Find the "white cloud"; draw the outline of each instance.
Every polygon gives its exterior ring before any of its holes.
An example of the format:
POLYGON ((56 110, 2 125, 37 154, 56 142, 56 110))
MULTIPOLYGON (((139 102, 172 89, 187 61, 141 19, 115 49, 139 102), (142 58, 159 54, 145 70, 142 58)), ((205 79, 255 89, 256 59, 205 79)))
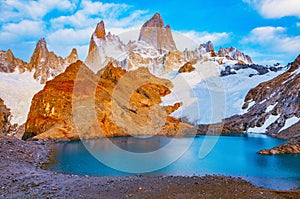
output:
POLYGON ((23 37, 34 36, 32 37, 38 36, 42 34, 44 29, 44 23, 41 21, 34 21, 24 20, 18 23, 13 23, 7 24, 2 27, 2 31, 7 32, 8 32, 19 35, 23 37))
POLYGON ((91 28, 76 30, 69 28, 71 29, 60 29, 50 34, 49 35, 47 38, 49 44, 52 43, 63 44, 70 45, 76 43, 77 45, 81 44, 85 44, 89 42, 92 32, 93 34, 94 28, 91 28))
POLYGON ((259 27, 252 30, 249 35, 248 35, 242 39, 241 44, 245 45, 249 50, 248 54, 256 61, 267 64, 278 62, 282 63, 288 61, 292 61, 300 52, 300 36, 290 36, 286 34, 286 28, 280 27, 267 26, 265 27, 259 27))
POLYGON ((243 0, 243 2, 247 3, 254 7, 263 17, 268 18, 281 18, 287 16, 295 16, 300 18, 300 0, 243 0))
POLYGON ((97 2, 93 2, 89 0, 83 0, 79 8, 75 13, 71 15, 61 16, 50 20, 51 26, 54 28, 62 28, 65 26, 70 26, 75 28, 81 28, 93 26, 99 22, 100 20, 104 20, 107 27, 128 27, 128 25, 133 26, 140 22, 141 20, 146 19, 147 15, 146 16, 147 11, 139 10, 135 10, 131 12, 129 16, 122 16, 131 6, 124 4, 105 3, 97 2))
POLYGON ((252 30, 250 34, 245 38, 242 41, 242 43, 250 43, 261 46, 263 49, 267 49, 274 52, 299 53, 300 51, 300 36, 288 36, 286 33, 285 35, 286 29, 282 27, 276 27, 268 26, 266 27, 259 27, 252 30))
POLYGON ((298 27, 300 27, 300 22, 297 22, 296 25, 298 27))
POLYGON ((43 22, 41 21, 36 21, 24 20, 18 23, 10 23, 3 25, 0 34, 0 43, 4 43, 17 42, 23 39, 38 39, 43 36, 44 32, 44 28, 45 26, 43 22))
POLYGON ((198 32, 194 31, 180 31, 178 32, 174 32, 173 36, 176 43, 177 47, 179 50, 183 50, 186 48, 192 49, 197 47, 201 44, 210 41, 216 46, 219 46, 228 43, 230 40, 230 33, 223 32, 221 33, 198 32))
POLYGON ((72 48, 76 48, 80 59, 84 60, 87 55, 88 49, 89 44, 91 36, 94 30, 94 28, 89 28, 77 30, 69 28, 70 29, 60 29, 52 33, 46 38, 49 49, 53 51, 57 54, 63 57, 65 57, 71 52, 69 52, 72 48))
POLYGON ((90 0, 37 0, 33 1, 27 0, 8 0, 6 1, 0 0, 0 8, 1 12, 0 25, 0 47, 5 50, 9 48, 18 55, 23 54, 19 57, 27 61, 29 59, 27 51, 23 53, 18 48, 28 49, 29 44, 33 46, 30 49, 34 48, 37 41, 42 37, 46 38, 49 49, 60 55, 65 56, 69 53, 67 49, 74 47, 79 48, 78 51, 81 59, 84 59, 87 51, 91 35, 97 23, 102 19, 105 23, 106 29, 127 31, 140 26, 145 20, 149 18, 148 11, 139 10, 135 10, 128 4, 106 3, 90 0))
POLYGON ((1 1, 1 16, 0 20, 1 22, 10 21, 17 21, 23 19, 30 19, 35 20, 40 19, 46 15, 48 13, 53 10, 66 11, 71 11, 75 9, 77 0, 41 0, 37 1, 23 0, 8 0, 6 1, 1 1))

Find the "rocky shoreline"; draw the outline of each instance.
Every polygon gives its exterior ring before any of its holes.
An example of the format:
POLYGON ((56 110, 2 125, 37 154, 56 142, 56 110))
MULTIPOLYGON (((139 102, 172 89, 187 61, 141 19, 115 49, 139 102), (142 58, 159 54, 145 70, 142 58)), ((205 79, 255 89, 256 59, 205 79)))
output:
POLYGON ((250 183, 243 180, 230 177, 220 176, 205 176, 201 177, 195 176, 191 177, 179 176, 149 176, 99 177, 83 176, 62 174, 42 169, 42 166, 49 161, 51 149, 51 142, 35 141, 24 141, 8 137, 0 136, 0 175, 1 179, 0 184, 0 198, 64 198, 67 196, 71 198, 170 198, 265 198, 300 198, 300 190, 280 191, 270 190, 256 187, 250 183))

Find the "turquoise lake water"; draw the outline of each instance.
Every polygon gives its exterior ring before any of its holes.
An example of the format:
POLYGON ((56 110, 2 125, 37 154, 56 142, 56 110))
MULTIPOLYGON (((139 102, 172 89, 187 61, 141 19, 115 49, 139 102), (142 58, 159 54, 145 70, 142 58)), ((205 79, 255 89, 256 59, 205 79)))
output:
POLYGON ((53 163, 48 166, 48 169, 64 173, 83 175, 104 176, 115 176, 134 175, 146 168, 153 169, 159 169, 145 173, 141 172, 142 175, 196 175, 200 176, 208 174, 214 174, 230 176, 241 177, 252 182, 253 184, 267 188, 278 189, 291 189, 300 186, 300 155, 277 155, 273 156, 256 154, 261 149, 270 148, 283 143, 285 141, 257 134, 249 134, 241 137, 229 136, 216 137, 214 136, 200 136, 193 138, 179 138, 157 137, 146 138, 124 137, 105 139, 90 140, 83 143, 79 141, 64 143, 58 143, 53 146, 53 163), (209 152, 204 158, 199 149, 203 146, 207 148, 209 152), (131 155, 138 155, 138 158, 132 158, 131 155), (173 146, 167 148, 172 142, 173 146), (129 171, 134 173, 123 172, 121 171, 129 171), (152 156, 148 156, 144 154, 152 154, 152 156), (209 143, 205 146, 204 142, 209 143), (152 153, 159 151, 159 153, 152 153))

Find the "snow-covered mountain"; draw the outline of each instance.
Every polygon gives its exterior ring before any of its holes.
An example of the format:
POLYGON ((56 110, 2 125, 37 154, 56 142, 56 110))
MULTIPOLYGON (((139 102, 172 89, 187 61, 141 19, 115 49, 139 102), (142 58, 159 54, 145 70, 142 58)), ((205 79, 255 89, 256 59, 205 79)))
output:
POLYGON ((245 112, 243 108, 244 100, 247 94, 251 88, 256 87, 259 83, 270 80, 275 77, 284 72, 286 68, 281 68, 278 66, 279 70, 273 71, 269 70, 268 67, 263 67, 269 72, 261 74, 250 65, 243 65, 243 68, 237 69, 239 65, 238 64, 226 65, 227 64, 220 65, 214 61, 208 61, 206 62, 198 62, 194 64, 195 70, 188 73, 180 73, 176 70, 162 76, 163 77, 169 79, 173 82, 174 86, 172 90, 172 94, 163 98, 163 104, 165 105, 180 101, 184 104, 176 111, 171 115, 180 118, 185 118, 189 122, 195 124, 208 124, 220 122, 223 119, 237 114, 241 114, 245 112), (236 69, 231 69, 231 75, 221 76, 225 70, 232 67, 236 69))
POLYGON ((231 48, 220 48, 218 52, 218 56, 221 57, 225 57, 230 60, 237 60, 241 62, 239 63, 249 64, 253 64, 252 59, 247 55, 246 55, 234 47, 229 47, 231 48))
POLYGON ((97 25, 95 30, 91 37, 89 48, 88 56, 85 60, 85 64, 88 65, 91 70, 96 73, 99 70, 103 68, 108 64, 107 59, 113 59, 120 63, 127 57, 127 53, 125 45, 121 41, 118 36, 114 35, 113 36, 110 32, 106 34, 104 22, 102 21, 97 24, 97 25))
MULTIPOLYGON (((161 105, 165 106, 183 103, 171 116, 182 119, 194 124, 206 124, 218 122, 225 118, 245 113, 244 100, 250 89, 257 86, 262 82, 270 80, 283 72, 287 69, 279 65, 269 66, 261 66, 253 63, 250 57, 233 47, 227 48, 222 48, 218 51, 215 50, 213 43, 209 41, 200 45, 195 49, 177 50, 170 27, 165 25, 158 12, 141 27, 139 38, 135 41, 130 41, 125 45, 118 36, 106 32, 104 22, 99 22, 91 36, 88 54, 85 60, 85 65, 98 76, 107 65, 112 65, 128 72, 144 67, 159 78, 166 78, 173 83, 172 93, 162 99, 161 105)), ((16 59, 11 51, 0 51, 0 76, 1 80, 0 95, 7 107, 11 109, 12 123, 22 124, 26 121, 33 95, 43 89, 45 83, 59 75, 64 74, 65 68, 79 59, 75 48, 65 60, 53 52, 48 51, 45 39, 41 39, 37 44, 29 63, 16 59)))
POLYGON ((30 107, 33 96, 44 87, 44 84, 51 79, 63 72, 69 64, 75 62, 78 58, 76 49, 73 49, 69 56, 63 59, 62 57, 58 56, 53 52, 49 52, 47 46, 45 39, 40 39, 37 44, 29 63, 26 62, 19 59, 14 56, 11 50, 4 51, 0 51, 0 98, 2 98, 7 107, 11 110, 11 123, 14 124, 16 123, 20 125, 25 123, 30 107))
POLYGON ((181 51, 177 50, 175 42, 174 42, 171 29, 169 25, 165 26, 163 21, 160 15, 157 12, 152 18, 142 25, 137 41, 129 41, 126 45, 121 41, 119 37, 110 33, 106 34, 105 26, 103 21, 97 24, 94 32, 91 37, 88 55, 84 63, 91 68, 95 72, 105 67, 109 62, 113 60, 116 66, 119 66, 127 70, 134 70, 140 67, 147 67, 151 73, 159 76, 177 69, 187 62, 196 63, 203 63, 209 61, 215 62, 219 65, 231 63, 229 64, 252 64, 251 58, 235 48, 221 48, 218 53, 216 53, 212 42, 208 41, 207 43, 198 45, 200 46, 193 50, 187 50, 181 51))

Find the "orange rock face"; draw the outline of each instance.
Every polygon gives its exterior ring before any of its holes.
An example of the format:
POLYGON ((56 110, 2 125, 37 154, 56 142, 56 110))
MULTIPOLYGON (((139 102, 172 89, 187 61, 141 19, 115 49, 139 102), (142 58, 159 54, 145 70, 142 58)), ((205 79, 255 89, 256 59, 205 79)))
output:
POLYGON ((194 68, 193 65, 189 62, 188 62, 185 64, 181 67, 180 66, 179 73, 190 72, 194 71, 195 70, 195 66, 194 68))
POLYGON ((162 107, 160 105, 162 96, 169 94, 172 86, 170 81, 153 76, 146 68, 141 68, 135 71, 127 72, 120 68, 116 68, 111 63, 96 75, 80 61, 69 66, 66 71, 47 83, 43 90, 36 94, 33 99, 25 129, 24 139, 32 137, 39 139, 45 138, 75 140, 81 138, 86 139, 90 138, 135 135, 175 135, 188 133, 187 130, 192 127, 182 123, 178 120, 167 115, 181 106, 175 103, 174 107, 162 107))

